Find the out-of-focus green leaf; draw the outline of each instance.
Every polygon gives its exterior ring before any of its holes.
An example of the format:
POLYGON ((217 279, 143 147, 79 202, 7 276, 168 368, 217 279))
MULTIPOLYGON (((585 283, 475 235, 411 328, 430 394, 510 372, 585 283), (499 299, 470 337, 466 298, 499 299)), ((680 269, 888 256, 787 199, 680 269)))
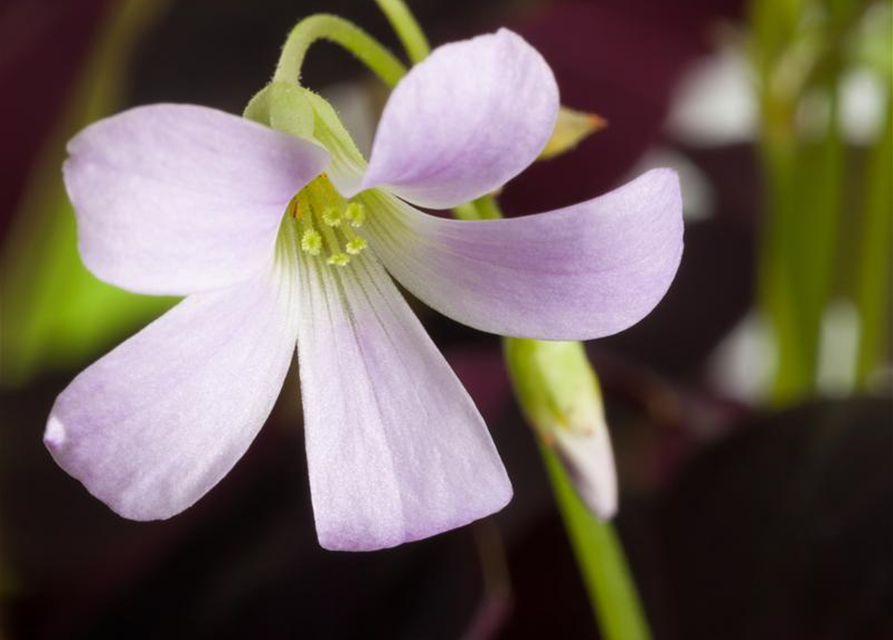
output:
MULTIPOLYGON (((862 0, 753 0, 751 7, 751 58, 757 82, 761 117, 760 149, 766 194, 766 217, 763 224, 758 280, 761 309, 772 330, 778 357, 772 399, 780 404, 795 401, 816 391, 822 323, 836 287, 835 276, 848 249, 841 231, 847 228, 849 183, 846 149, 841 131, 841 79, 851 64, 877 69, 882 75, 890 64, 889 33, 877 29, 873 23, 889 24, 889 7, 862 0), (884 64, 870 64, 878 52, 885 42, 884 64)), ((881 259, 862 257, 862 263, 872 262, 874 270, 883 267, 881 259)), ((884 185, 867 189, 881 193, 884 185)), ((870 211, 865 220, 874 220, 870 211)))
POLYGON ((0 263, 0 303, 2 307, 2 342, 0 380, 5 387, 21 384, 43 371, 78 366, 118 339, 128 330, 170 306, 171 299, 136 296, 98 281, 84 268, 77 253, 74 216, 62 182, 61 169, 67 141, 81 128, 119 108, 122 103, 127 65, 133 46, 168 5, 165 1, 147 2, 127 0, 115 4, 110 11, 81 72, 64 113, 39 156, 5 245, 0 263))
POLYGON ((854 64, 862 64, 871 68, 888 82, 893 80, 893 26, 893 7, 888 0, 880 0, 872 4, 861 18, 857 32, 851 42, 849 53, 854 64))

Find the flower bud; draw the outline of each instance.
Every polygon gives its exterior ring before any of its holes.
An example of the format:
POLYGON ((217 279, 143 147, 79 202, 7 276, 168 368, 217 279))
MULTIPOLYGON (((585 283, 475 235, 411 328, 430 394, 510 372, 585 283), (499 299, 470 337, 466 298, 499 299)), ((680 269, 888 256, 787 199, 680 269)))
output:
POLYGON ((574 110, 561 106, 557 118, 553 134, 540 154, 538 159, 543 160, 552 158, 572 150, 586 137, 603 129, 607 126, 607 121, 598 115, 574 110))
POLYGON ((301 138, 310 138, 314 130, 314 114, 312 106, 306 94, 307 90, 299 86, 277 81, 267 85, 251 99, 243 114, 248 119, 267 125, 276 130, 301 138))
POLYGON ((605 419, 601 393, 597 377, 588 360, 582 343, 506 338, 505 343, 506 359, 517 398, 525 416, 534 427, 544 445, 554 448, 581 498, 592 512, 601 519, 610 519, 617 510, 617 481, 610 439, 605 419))

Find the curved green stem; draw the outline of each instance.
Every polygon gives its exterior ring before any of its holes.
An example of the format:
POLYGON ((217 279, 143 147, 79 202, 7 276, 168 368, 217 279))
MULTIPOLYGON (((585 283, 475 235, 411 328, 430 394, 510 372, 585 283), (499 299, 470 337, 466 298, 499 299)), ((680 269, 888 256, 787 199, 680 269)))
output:
POLYGON ((424 59, 430 52, 430 46, 426 37, 417 21, 403 0, 376 0, 379 7, 383 12, 397 34, 411 61, 415 64, 424 59))
POLYGON ((347 50, 377 75, 384 82, 392 88, 405 74, 407 69, 388 49, 360 28, 348 21, 333 15, 322 14, 309 17, 298 23, 290 33, 282 52, 273 77, 273 82, 299 82, 303 63, 309 48, 316 41, 322 39, 335 43, 347 50))

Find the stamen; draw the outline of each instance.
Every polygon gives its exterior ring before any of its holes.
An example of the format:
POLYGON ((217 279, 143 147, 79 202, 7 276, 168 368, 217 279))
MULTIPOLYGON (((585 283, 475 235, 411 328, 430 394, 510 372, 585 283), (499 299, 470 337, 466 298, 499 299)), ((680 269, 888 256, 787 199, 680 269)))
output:
POLYGON ((358 255, 367 247, 367 243, 365 239, 360 237, 357 237, 352 239, 347 243, 346 248, 347 253, 354 256, 358 255))
POLYGON ((318 256, 321 251, 323 243, 321 235, 315 229, 306 229, 303 233, 301 239, 301 249, 307 253, 314 256, 318 256))
POLYGON ((360 228, 363 224, 365 220, 365 208, 363 204, 356 202, 350 202, 348 205, 343 215, 350 221, 350 226, 356 228, 360 228))
POLYGON ((320 254, 322 246, 322 238, 318 232, 314 229, 312 219, 312 214, 306 215, 299 201, 295 200, 291 205, 290 213, 298 220, 300 220, 303 230, 301 238, 301 249, 305 252, 316 257, 320 254))
POLYGON ((344 235, 348 240, 346 247, 347 252, 351 255, 358 255, 366 248, 367 244, 365 239, 356 235, 349 225, 345 225, 341 230, 344 235))
POLYGON ((366 239, 356 234, 353 230, 362 227, 365 221, 366 213, 364 205, 358 202, 345 202, 324 173, 303 188, 288 205, 287 215, 301 222, 300 249, 311 256, 319 256, 325 251, 327 264, 342 267, 347 266, 353 257, 361 254, 367 247, 366 239))
POLYGON ((330 227, 340 227, 342 220, 342 215, 340 211, 334 207, 329 206, 324 209, 321 217, 324 224, 330 227))
POLYGON ((324 224, 322 227, 322 233, 330 255, 326 263, 341 266, 346 266, 350 260, 349 256, 343 253, 336 235, 333 229, 330 225, 324 224))
POLYGON ((326 260, 327 264, 343 267, 350 263, 350 258, 347 254, 341 253, 336 254, 332 255, 326 260))

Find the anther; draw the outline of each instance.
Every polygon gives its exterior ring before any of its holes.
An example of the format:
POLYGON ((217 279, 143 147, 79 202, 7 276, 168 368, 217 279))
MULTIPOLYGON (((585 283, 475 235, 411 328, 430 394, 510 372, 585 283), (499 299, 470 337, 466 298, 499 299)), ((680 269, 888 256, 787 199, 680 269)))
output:
POLYGON ((348 241, 346 247, 346 251, 351 255, 358 255, 366 248, 367 244, 366 240, 358 235, 351 229, 351 225, 345 225, 340 229, 348 241))
POLYGON ((365 208, 363 204, 355 202, 348 203, 348 205, 343 215, 350 221, 350 226, 357 228, 361 227, 365 220, 365 208))
POLYGON ((366 247, 367 243, 365 239, 360 237, 355 237, 348 242, 346 246, 346 250, 348 254, 356 256, 360 254, 366 247))
POLYGON ((327 260, 327 264, 343 267, 347 265, 350 262, 350 258, 346 253, 339 253, 331 255, 327 260))
POLYGON ((348 255, 343 253, 334 230, 330 226, 324 225, 320 228, 330 255, 326 263, 339 266, 344 266, 349 263, 350 259, 348 255))
POLYGON ((321 251, 323 243, 321 235, 315 229, 307 229, 302 233, 301 244, 302 250, 311 255, 318 256, 321 251))
POLYGON ((334 207, 329 206, 324 209, 321 217, 324 224, 330 227, 337 227, 341 225, 342 217, 341 212, 334 207))
POLYGON ((324 256, 327 264, 342 267, 349 265, 353 257, 360 255, 367 247, 367 240, 357 235, 353 230, 363 226, 366 216, 365 206, 358 202, 347 202, 337 193, 324 173, 306 186, 288 205, 287 214, 299 222, 301 227, 300 250, 312 256, 324 256))

